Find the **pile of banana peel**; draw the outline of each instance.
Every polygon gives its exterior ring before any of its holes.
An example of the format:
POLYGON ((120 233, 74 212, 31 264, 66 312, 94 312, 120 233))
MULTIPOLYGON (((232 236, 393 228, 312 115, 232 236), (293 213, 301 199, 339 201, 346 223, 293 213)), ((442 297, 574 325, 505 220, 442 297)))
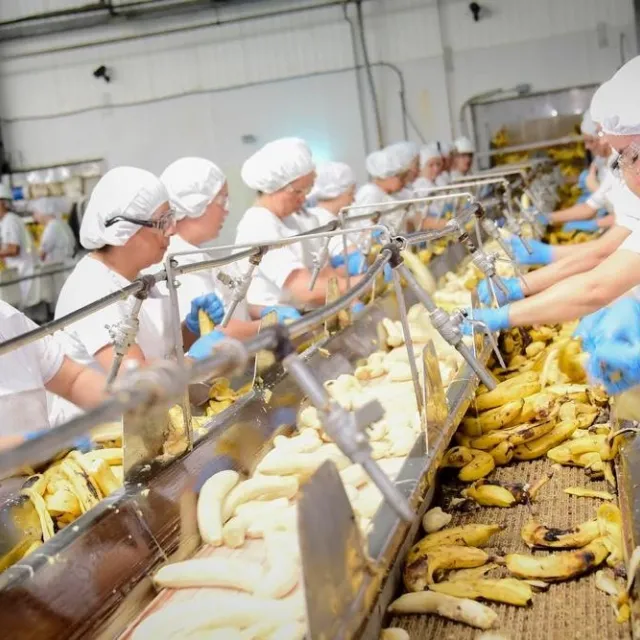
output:
MULTIPOLYGON (((496 467, 546 457, 557 464, 584 468, 586 482, 604 478, 614 493, 617 485, 612 464, 626 430, 612 431, 609 422, 609 401, 604 391, 585 385, 584 358, 579 342, 573 339, 574 323, 561 326, 541 326, 525 330, 515 329, 501 334, 499 345, 508 367, 500 368, 493 361, 492 370, 499 382, 492 392, 481 385, 455 436, 455 445, 445 452, 439 466, 445 476, 455 474, 455 479, 445 487, 449 494, 444 503, 446 510, 476 510, 485 507, 509 508, 533 504, 541 487, 551 478, 552 471, 531 485, 524 483, 503 483, 488 477, 496 467)), ((477 601, 498 602, 519 606, 529 605, 537 591, 546 591, 551 583, 575 579, 596 569, 596 587, 610 595, 619 623, 630 618, 629 591, 617 580, 626 574, 623 551, 622 518, 613 493, 581 487, 565 487, 565 493, 603 500, 592 520, 564 530, 530 519, 521 531, 521 538, 532 549, 544 549, 553 553, 543 557, 524 554, 492 555, 481 548, 504 527, 497 524, 471 524, 438 530, 428 512, 423 524, 427 535, 413 546, 405 562, 404 581, 407 592, 389 607, 392 613, 433 613, 486 630, 498 624, 495 611, 477 601), (492 571, 499 572, 499 577, 486 577, 492 571)), ((448 513, 439 526, 446 526, 452 518, 448 513)))
POLYGON ((26 537, 11 558, 6 556, 0 562, 0 570, 4 569, 35 550, 59 531, 73 523, 76 519, 99 503, 103 499, 121 487, 123 483, 123 470, 122 428, 120 423, 114 423, 97 428, 92 435, 94 449, 86 454, 73 450, 56 460, 40 473, 33 472, 24 482, 20 493, 32 503, 39 519, 42 536, 36 539, 26 537))

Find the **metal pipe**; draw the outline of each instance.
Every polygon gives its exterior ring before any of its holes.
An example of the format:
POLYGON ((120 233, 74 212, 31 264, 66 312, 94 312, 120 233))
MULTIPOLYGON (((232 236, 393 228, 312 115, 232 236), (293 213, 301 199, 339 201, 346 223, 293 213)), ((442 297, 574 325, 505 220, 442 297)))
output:
POLYGON ((131 310, 128 316, 124 319, 119 327, 115 328, 112 336, 114 356, 106 381, 106 388, 109 389, 117 376, 122 362, 128 350, 135 340, 139 327, 139 321, 138 317, 143 302, 145 298, 137 297, 131 310))
POLYGON ((65 273, 74 269, 76 265, 74 264, 66 267, 54 270, 48 271, 42 271, 22 277, 11 280, 0 282, 0 288, 21 283, 29 280, 56 275, 61 273, 65 273))
MULTIPOLYGON (((86 317, 91 314, 139 292, 146 286, 142 277, 118 291, 114 292, 60 318, 20 335, 0 343, 0 356, 13 350, 42 338, 86 317)), ((164 271, 152 276, 156 283, 164 279, 164 271)))

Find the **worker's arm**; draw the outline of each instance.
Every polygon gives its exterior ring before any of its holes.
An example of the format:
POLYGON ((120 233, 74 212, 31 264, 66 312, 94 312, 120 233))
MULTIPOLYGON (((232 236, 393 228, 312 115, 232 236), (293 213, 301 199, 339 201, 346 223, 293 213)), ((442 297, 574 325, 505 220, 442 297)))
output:
POLYGON ((448 221, 442 218, 437 218, 432 216, 428 216, 422 221, 421 228, 423 230, 440 230, 444 228, 448 221))
POLYGON ((548 217, 551 224, 556 224, 573 221, 582 220, 586 220, 594 217, 596 213, 596 209, 594 209, 586 203, 580 203, 566 209, 560 210, 549 214, 548 217))
POLYGON ((534 296, 511 304, 508 308, 509 324, 513 326, 524 326, 562 323, 577 319, 604 307, 640 283, 640 254, 624 249, 619 249, 591 271, 573 276, 534 296))
POLYGON ((20 251, 20 246, 15 244, 3 244, 0 248, 0 258, 10 257, 14 257, 19 255, 20 251))
MULTIPOLYGON (((127 362, 129 361, 139 366, 146 366, 147 362, 141 349, 138 344, 133 344, 129 349, 121 364, 119 372, 121 373, 125 368, 127 362)), ((104 371, 108 373, 110 370, 114 356, 114 349, 112 344, 108 344, 95 353, 94 357, 104 371)))
POLYGON ((588 271, 594 268, 614 252, 621 244, 626 237, 630 234, 630 230, 624 227, 616 226, 599 238, 576 246, 582 250, 574 252, 550 264, 521 277, 522 289, 525 296, 531 296, 538 293, 571 276, 588 271))
MULTIPOLYGON (((309 291, 309 286, 311 279, 311 272, 307 269, 296 269, 290 273, 283 286, 299 304, 323 304, 325 301, 329 283, 331 278, 321 274, 317 279, 313 289, 309 291)), ((347 284, 346 277, 340 276, 338 279, 338 286, 341 293, 347 292, 347 284)), ((351 276, 349 282, 351 287, 361 280, 362 276, 351 276)))
POLYGON ((231 319, 225 328, 219 328, 226 336, 240 340, 253 337, 257 333, 260 326, 260 321, 256 320, 252 321, 235 320, 231 319))
POLYGON ((596 219, 598 227, 603 228, 609 228, 613 227, 616 223, 615 215, 609 214, 602 217, 596 219))
POLYGON ((45 388, 49 391, 84 409, 92 408, 100 404, 105 398, 105 376, 93 369, 82 365, 66 357, 57 373, 45 384, 45 388))

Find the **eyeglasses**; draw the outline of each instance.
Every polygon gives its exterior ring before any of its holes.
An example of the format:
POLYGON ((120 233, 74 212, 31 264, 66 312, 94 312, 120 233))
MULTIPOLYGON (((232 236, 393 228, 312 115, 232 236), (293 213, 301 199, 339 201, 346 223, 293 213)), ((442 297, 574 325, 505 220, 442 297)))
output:
POLYGON ((637 143, 631 143, 621 152, 617 156, 611 164, 611 169, 615 172, 619 173, 623 170, 629 170, 634 168, 637 175, 640 175, 640 167, 636 166, 640 157, 640 145, 637 143))
POLYGON ((171 230, 175 223, 175 212, 171 209, 156 220, 142 220, 119 215, 109 219, 105 222, 105 227, 110 227, 119 222, 126 222, 143 227, 156 229, 166 234, 167 232, 171 230))
POLYGON ((288 186, 284 189, 288 192, 298 196, 306 198, 312 190, 312 186, 306 189, 296 188, 290 185, 286 185, 288 186))

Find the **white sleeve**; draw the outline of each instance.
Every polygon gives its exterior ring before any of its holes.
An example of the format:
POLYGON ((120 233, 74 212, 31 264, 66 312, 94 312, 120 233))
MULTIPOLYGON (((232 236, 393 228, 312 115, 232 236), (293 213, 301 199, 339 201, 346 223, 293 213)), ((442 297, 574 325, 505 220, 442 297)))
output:
POLYGON ((585 202, 588 206, 596 211, 606 206, 608 202, 607 194, 612 187, 611 181, 607 175, 598 188, 585 202))
POLYGON ((56 226, 54 221, 46 226, 42 235, 40 243, 40 247, 41 251, 48 254, 51 253, 55 246, 56 234, 56 226))
POLYGON ((12 216, 11 217, 7 216, 3 221, 1 226, 2 244, 6 245, 10 244, 20 246, 22 237, 22 228, 19 221, 12 216))
POLYGON ((622 243, 619 248, 619 250, 628 250, 636 253, 640 253, 640 227, 636 226, 636 228, 632 232, 622 243))
MULTIPOLYGON (((31 350, 37 363, 40 369, 42 380, 45 385, 57 374, 63 364, 64 356, 63 350, 60 344, 51 336, 47 336, 24 347, 31 350)), ((23 333, 37 328, 37 325, 24 315, 14 317, 24 325, 20 332, 23 333)))
POLYGON ((283 288, 286 281, 292 272, 301 269, 306 269, 305 265, 302 261, 299 256, 291 246, 285 246, 267 252, 262 259, 259 268, 260 272, 279 289, 283 288))

